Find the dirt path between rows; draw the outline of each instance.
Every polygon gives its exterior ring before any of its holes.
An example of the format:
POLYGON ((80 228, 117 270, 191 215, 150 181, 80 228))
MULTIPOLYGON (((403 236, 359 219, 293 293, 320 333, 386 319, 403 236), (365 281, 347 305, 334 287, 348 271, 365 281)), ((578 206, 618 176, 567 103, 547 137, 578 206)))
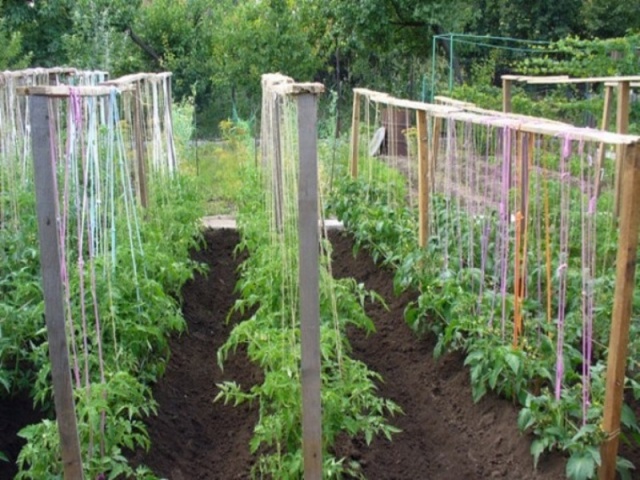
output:
MULTIPOLYGON (((390 442, 376 439, 369 448, 360 440, 344 442, 337 447, 338 453, 360 460, 368 479, 414 479, 445 480, 498 478, 530 480, 564 478, 564 459, 556 456, 542 461, 538 472, 533 471, 528 439, 519 433, 516 426, 516 409, 507 401, 490 396, 476 405, 472 402, 467 371, 459 355, 449 355, 438 361, 432 359, 433 339, 416 339, 403 320, 402 311, 413 295, 393 296, 391 273, 376 266, 364 251, 354 258, 352 240, 343 233, 334 233, 334 274, 339 277, 352 276, 383 296, 389 305, 388 311, 378 305, 369 305, 367 310, 377 326, 377 333, 366 337, 358 332, 350 332, 355 356, 383 375, 385 381, 380 387, 380 393, 400 404, 405 414, 392 420, 403 431, 390 442)), ((206 232, 207 247, 194 257, 210 265, 209 275, 199 275, 184 288, 184 313, 190 330, 172 342, 172 355, 165 378, 153 389, 160 406, 159 415, 148 420, 153 445, 149 454, 136 458, 153 468, 156 473, 172 480, 248 478, 252 459, 248 451, 248 443, 257 414, 255 408, 226 406, 212 401, 216 394, 215 383, 229 378, 248 386, 259 379, 259 374, 242 353, 230 360, 223 374, 216 365, 215 354, 232 327, 225 324, 225 317, 234 301, 233 290, 238 262, 231 253, 238 239, 236 232, 223 230, 206 232)))
POLYGON ((350 276, 382 295, 388 306, 388 311, 380 304, 370 304, 366 311, 376 324, 377 332, 369 337, 356 330, 349 332, 354 357, 363 361, 384 377, 379 393, 401 405, 405 415, 396 418, 393 423, 403 431, 390 441, 378 439, 368 448, 358 441, 352 442, 353 455, 361 459, 367 479, 418 479, 441 480, 501 478, 515 480, 564 479, 565 459, 559 456, 542 459, 537 471, 533 471, 533 461, 529 453, 530 439, 517 431, 517 410, 510 402, 489 395, 477 404, 473 404, 468 370, 463 366, 463 357, 458 354, 448 354, 438 360, 433 358, 434 338, 417 339, 403 320, 403 313, 407 303, 415 297, 415 293, 395 296, 393 292, 393 276, 390 271, 377 267, 366 252, 361 251, 354 257, 352 239, 343 233, 336 232, 331 236, 334 247, 333 275, 337 277, 350 276))

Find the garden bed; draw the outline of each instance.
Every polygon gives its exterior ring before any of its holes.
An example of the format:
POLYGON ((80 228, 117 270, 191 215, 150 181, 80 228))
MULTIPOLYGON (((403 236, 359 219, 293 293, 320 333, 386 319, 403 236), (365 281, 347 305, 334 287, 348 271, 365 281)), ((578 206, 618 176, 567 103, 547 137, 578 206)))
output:
MULTIPOLYGON (((395 435, 392 443, 377 438, 369 448, 361 441, 340 440, 336 448, 338 454, 360 461, 368 479, 399 479, 420 477, 434 479, 477 478, 564 479, 565 460, 559 456, 542 459, 537 472, 533 471, 528 438, 518 432, 516 424, 517 410, 507 401, 488 395, 478 404, 472 403, 468 371, 463 366, 460 354, 448 355, 438 360, 432 358, 434 339, 417 339, 403 321, 403 311, 412 294, 394 297, 391 272, 378 268, 364 251, 354 257, 352 239, 342 233, 334 233, 334 276, 351 276, 383 295, 390 310, 371 304, 366 310, 376 324, 377 332, 369 336, 355 330, 351 333, 354 357, 363 360, 385 378, 380 394, 397 402, 406 414, 391 420, 403 432, 395 435)), ((211 402, 217 392, 215 383, 225 380, 234 380, 246 387, 259 380, 259 372, 240 352, 226 362, 224 374, 215 363, 215 353, 230 331, 231 326, 224 323, 235 298, 233 292, 239 260, 233 258, 233 250, 238 240, 237 233, 227 230, 206 232, 206 248, 193 257, 210 265, 210 275, 199 275, 183 289, 185 318, 188 324, 188 332, 172 341, 172 356, 165 376, 154 389, 154 396, 159 403, 159 415, 148 420, 153 449, 148 454, 136 456, 136 460, 146 463, 159 475, 174 479, 222 479, 247 478, 252 459, 247 449, 253 426, 257 419, 257 409, 243 405, 236 407, 211 402)))

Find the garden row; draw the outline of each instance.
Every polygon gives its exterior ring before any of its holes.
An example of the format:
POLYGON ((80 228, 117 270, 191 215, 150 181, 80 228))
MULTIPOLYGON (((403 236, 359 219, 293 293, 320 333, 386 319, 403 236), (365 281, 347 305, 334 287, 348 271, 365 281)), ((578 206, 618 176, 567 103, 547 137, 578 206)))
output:
MULTIPOLYGON (((379 263, 394 267, 397 290, 418 289, 421 296, 405 311, 406 320, 417 333, 432 332, 438 336, 437 355, 452 350, 463 350, 470 370, 474 400, 493 390, 521 405, 519 427, 536 435, 531 448, 535 463, 544 451, 559 450, 568 453, 567 476, 573 479, 593 478, 601 461, 600 447, 606 436, 602 426, 606 364, 616 278, 616 251, 618 247, 618 226, 614 212, 613 165, 595 166, 595 147, 586 140, 570 140, 577 131, 560 133, 550 141, 535 133, 528 136, 508 127, 508 116, 479 121, 474 125, 465 114, 452 112, 452 118, 440 125, 438 117, 429 126, 428 167, 423 178, 411 152, 421 158, 420 127, 405 130, 410 158, 398 160, 393 144, 388 145, 389 156, 372 158, 370 150, 359 147, 357 177, 347 174, 348 165, 335 175, 336 183, 328 208, 341 219, 358 244, 367 248, 379 263), (429 226, 424 241, 418 234, 429 226)), ((638 349, 636 326, 632 321, 626 378, 627 400, 640 398, 636 361, 638 349)), ((383 118, 384 96, 373 96, 364 118, 369 124, 357 124, 360 136, 369 137, 383 118)), ((623 439, 636 442, 640 433, 634 410, 627 404, 622 409, 623 439)), ((631 463, 619 457, 617 467, 623 478, 630 478, 631 463)), ((545 128, 541 120, 534 128, 545 128)))
MULTIPOLYGON (((53 87, 54 97, 63 92, 65 98, 48 100, 49 155, 55 171, 56 197, 56 230, 60 259, 65 321, 83 471, 87 478, 130 476, 134 474, 122 451, 148 447, 149 441, 142 419, 156 410, 149 386, 162 374, 168 355, 168 335, 185 327, 179 307, 179 289, 199 266, 189 258, 189 251, 198 245, 202 199, 194 180, 176 172, 170 114, 158 101, 170 102, 170 96, 155 81, 141 82, 133 97, 129 81, 116 82, 113 87, 104 86, 102 97, 89 94, 91 87, 53 87), (149 110, 137 111, 146 86, 154 98, 149 110), (140 162, 148 168, 144 180, 140 176, 140 162), (138 138, 134 133, 137 124, 142 126, 138 138), (145 183, 144 207, 140 186, 145 183)), ((63 473, 60 438, 54 412, 49 344, 45 327, 41 264, 52 260, 42 258, 38 247, 38 219, 36 215, 36 194, 33 176, 30 129, 25 100, 16 96, 15 82, 3 83, 2 106, 9 135, 3 136, 2 164, 6 167, 2 176, 0 242, 0 296, 0 386, 3 397, 27 392, 45 417, 40 423, 26 427, 19 433, 26 443, 16 460, 20 469, 16 478, 60 478, 63 473)), ((178 131, 177 143, 186 145, 191 131, 178 131)), ((153 478, 149 470, 140 466, 134 473, 140 478, 153 478)), ((47 96, 47 86, 38 91, 33 83, 26 83, 31 90, 47 96)), ((43 82, 51 81, 50 72, 45 72, 43 82)))

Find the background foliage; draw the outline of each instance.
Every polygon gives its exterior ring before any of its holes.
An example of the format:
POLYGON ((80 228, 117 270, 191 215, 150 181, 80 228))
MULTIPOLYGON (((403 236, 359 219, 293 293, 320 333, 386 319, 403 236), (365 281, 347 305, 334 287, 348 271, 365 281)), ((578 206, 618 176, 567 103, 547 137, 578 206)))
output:
MULTIPOLYGON (((432 36, 455 32, 558 41, 549 47, 548 55, 535 55, 538 61, 523 65, 529 72, 585 74, 596 71, 599 75, 638 69, 635 40, 623 48, 622 58, 611 59, 610 53, 626 40, 601 41, 593 39, 620 37, 639 31, 638 0, 569 0, 561 2, 549 0, 356 0, 347 2, 339 0, 269 0, 260 2, 229 0, 34 0, 5 0, 0 3, 0 40, 9 47, 0 54, 0 67, 71 65, 83 68, 101 68, 117 75, 137 71, 173 70, 174 92, 178 100, 194 95, 200 136, 217 135, 217 124, 225 118, 253 118, 259 101, 259 74, 276 70, 298 79, 321 81, 348 105, 350 87, 364 85, 417 99, 434 87, 426 84, 431 73, 432 36)), ((470 74, 461 71, 465 66, 488 60, 490 52, 472 48, 460 51, 456 66, 456 79, 470 79, 470 74)), ((438 42, 437 53, 445 60, 449 51, 447 42, 438 42)), ((514 66, 498 61, 495 73, 514 66)))

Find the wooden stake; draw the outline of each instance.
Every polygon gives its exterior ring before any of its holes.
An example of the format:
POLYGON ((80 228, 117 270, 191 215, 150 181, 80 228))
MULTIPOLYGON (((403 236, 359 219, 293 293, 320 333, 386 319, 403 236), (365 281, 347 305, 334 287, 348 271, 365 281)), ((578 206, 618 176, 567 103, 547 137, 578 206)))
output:
POLYGON ((306 93, 298 96, 298 126, 300 167, 298 196, 299 214, 299 240, 300 244, 299 277, 300 290, 302 391, 304 480, 322 480, 321 381, 320 329, 319 320, 319 271, 318 194, 317 139, 316 127, 317 121, 317 110, 316 95, 306 93))
MULTIPOLYGON (((612 111, 612 107, 613 85, 606 85, 605 88, 604 105, 601 126, 601 130, 606 131, 610 122, 612 111)), ((600 194, 602 172, 606 153, 606 146, 604 142, 601 142, 599 146, 596 163, 596 169, 595 188, 596 196, 600 194)))
POLYGON ((419 211, 419 247, 425 247, 428 241, 429 229, 429 162, 427 132, 427 119, 426 112, 422 111, 417 111, 417 126, 418 148, 418 163, 419 211))
POLYGON ((635 286, 635 277, 637 257, 638 235, 640 224, 640 209, 636 207, 640 202, 640 143, 628 145, 622 165, 618 249, 616 263, 616 280, 607 366, 603 426, 607 438, 601 446, 602 463, 599 472, 599 480, 614 480, 616 472, 616 460, 618 449, 625 373, 629 336, 629 331, 632 303, 635 286))
POLYGON ((55 408, 60 440, 64 476, 65 480, 77 480, 83 478, 83 473, 79 442, 68 352, 63 300, 58 223, 58 205, 56 171, 55 165, 52 155, 50 140, 48 98, 41 96, 30 97, 30 117, 32 132, 32 142, 36 196, 43 290, 45 305, 45 313, 55 408))
POLYGON ((134 139, 136 151, 136 158, 139 187, 139 197, 142 207, 148 208, 148 196, 146 170, 146 161, 145 142, 146 138, 145 131, 142 125, 142 102, 140 89, 140 85, 138 84, 134 93, 133 103, 134 113, 133 123, 134 139))
POLYGON ((503 105, 503 112, 508 113, 512 112, 512 101, 511 103, 512 95, 512 86, 513 80, 509 78, 504 78, 503 76, 502 81, 503 105))
MULTIPOLYGON (((628 133, 629 124, 630 96, 630 85, 629 81, 621 81, 618 85, 617 112, 616 121, 616 130, 618 134, 624 134, 628 133)), ((615 191, 614 204, 614 210, 617 217, 620 212, 620 200, 621 176, 621 170, 626 147, 625 145, 617 145, 616 150, 615 191)))
POLYGON ((350 168, 352 178, 357 178, 358 174, 359 141, 360 108, 360 94, 354 90, 353 95, 352 129, 351 136, 350 168))

